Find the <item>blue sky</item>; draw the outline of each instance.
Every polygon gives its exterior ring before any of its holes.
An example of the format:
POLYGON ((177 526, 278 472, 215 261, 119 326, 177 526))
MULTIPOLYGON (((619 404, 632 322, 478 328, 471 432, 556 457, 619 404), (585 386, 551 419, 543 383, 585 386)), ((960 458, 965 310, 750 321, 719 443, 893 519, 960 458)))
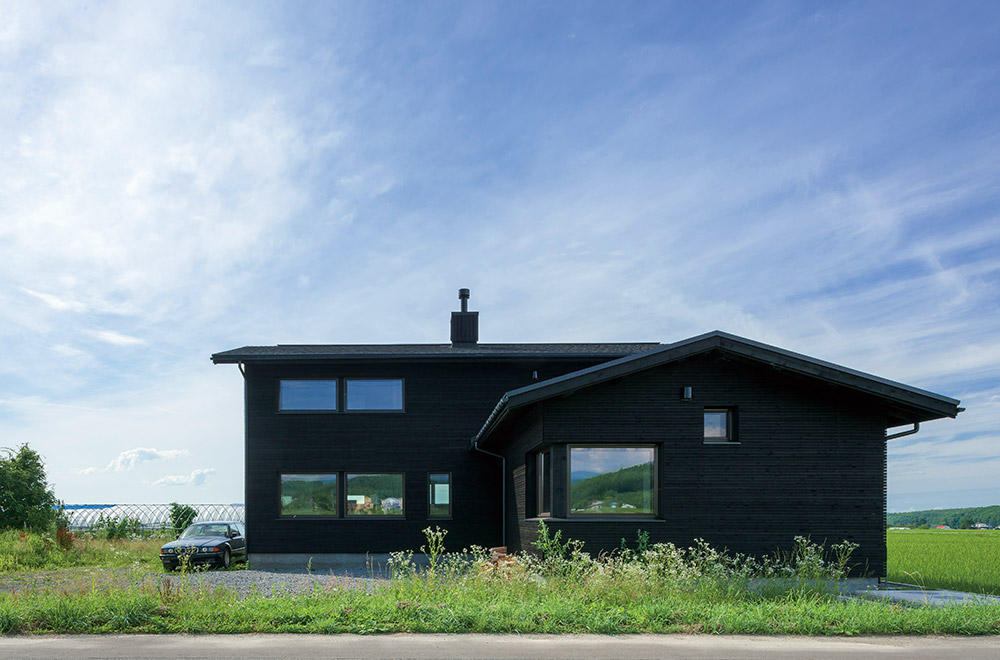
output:
POLYGON ((456 288, 471 287, 484 341, 674 341, 717 328, 961 399, 968 411, 889 444, 889 510, 1000 503, 1000 291, 1000 73, 999 6, 993 2, 765 3, 575 2, 0 3, 0 447, 28 443, 44 455, 57 496, 69 502, 236 502, 242 500, 242 381, 235 368, 210 365, 209 354, 250 343, 447 342, 448 312, 457 308, 456 288))

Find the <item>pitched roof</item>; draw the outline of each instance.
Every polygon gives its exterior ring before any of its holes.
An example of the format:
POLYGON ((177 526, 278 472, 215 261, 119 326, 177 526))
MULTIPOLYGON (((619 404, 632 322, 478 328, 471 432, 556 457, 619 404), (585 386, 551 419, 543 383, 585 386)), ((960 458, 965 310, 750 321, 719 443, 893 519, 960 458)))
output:
POLYGON ((210 357, 215 364, 257 361, 274 361, 366 359, 376 359, 507 358, 530 357, 603 358, 608 360, 651 350, 661 346, 655 342, 637 342, 633 343, 570 343, 548 344, 425 344, 367 345, 359 344, 337 345, 299 345, 247 346, 217 353, 210 357))
POLYGON ((954 417, 961 411, 958 400, 807 356, 716 330, 711 332, 634 355, 624 357, 507 392, 500 400, 472 442, 477 442, 486 437, 510 411, 547 399, 698 354, 716 350, 761 362, 774 368, 820 380, 879 397, 901 408, 906 414, 899 417, 901 425, 946 417, 954 417))

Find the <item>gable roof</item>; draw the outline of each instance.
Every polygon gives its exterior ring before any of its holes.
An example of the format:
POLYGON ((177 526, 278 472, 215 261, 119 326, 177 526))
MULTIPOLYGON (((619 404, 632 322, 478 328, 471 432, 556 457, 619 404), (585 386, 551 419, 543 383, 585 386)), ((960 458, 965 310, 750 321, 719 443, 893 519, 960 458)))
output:
POLYGON ((611 359, 648 351, 661 345, 655 342, 635 342, 631 343, 568 343, 546 344, 424 344, 368 345, 358 344, 336 345, 299 345, 247 346, 214 354, 210 357, 215 364, 261 361, 273 361, 365 359, 389 359, 492 358, 544 357, 565 358, 596 358, 611 359))
POLYGON ((954 417, 961 411, 958 400, 783 349, 717 330, 635 355, 624 357, 507 392, 500 400, 481 429, 473 439, 475 444, 490 434, 509 412, 548 399, 654 367, 715 350, 757 361, 776 369, 812 378, 881 398, 900 409, 898 417, 900 425, 947 417, 954 417))

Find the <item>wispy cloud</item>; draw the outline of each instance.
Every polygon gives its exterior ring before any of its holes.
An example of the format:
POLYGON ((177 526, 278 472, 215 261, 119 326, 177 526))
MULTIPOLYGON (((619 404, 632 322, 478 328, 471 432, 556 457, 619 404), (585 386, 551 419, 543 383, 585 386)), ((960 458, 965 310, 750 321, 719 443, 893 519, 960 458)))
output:
POLYGON ((134 346, 144 344, 145 340, 115 331, 109 330, 100 330, 98 331, 92 331, 90 334, 97 339, 106 343, 118 346, 134 346))
POLYGON ((188 475, 167 475, 153 482, 153 485, 180 486, 204 486, 209 477, 215 474, 216 470, 213 468, 207 468, 203 469, 196 469, 188 475))

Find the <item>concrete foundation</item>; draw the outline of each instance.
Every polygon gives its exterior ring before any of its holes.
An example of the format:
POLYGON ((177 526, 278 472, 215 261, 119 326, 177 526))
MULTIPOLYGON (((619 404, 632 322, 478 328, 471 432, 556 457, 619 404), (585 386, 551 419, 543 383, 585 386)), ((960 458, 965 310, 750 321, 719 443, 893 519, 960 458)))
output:
MULTIPOLYGON (((389 554, 375 553, 335 553, 317 554, 295 553, 251 553, 249 557, 249 567, 253 570, 292 573, 332 573, 338 575, 349 575, 355 577, 387 577, 389 573, 388 566, 389 554)), ((419 567, 425 567, 429 564, 423 554, 415 554, 412 558, 413 563, 419 567)))

